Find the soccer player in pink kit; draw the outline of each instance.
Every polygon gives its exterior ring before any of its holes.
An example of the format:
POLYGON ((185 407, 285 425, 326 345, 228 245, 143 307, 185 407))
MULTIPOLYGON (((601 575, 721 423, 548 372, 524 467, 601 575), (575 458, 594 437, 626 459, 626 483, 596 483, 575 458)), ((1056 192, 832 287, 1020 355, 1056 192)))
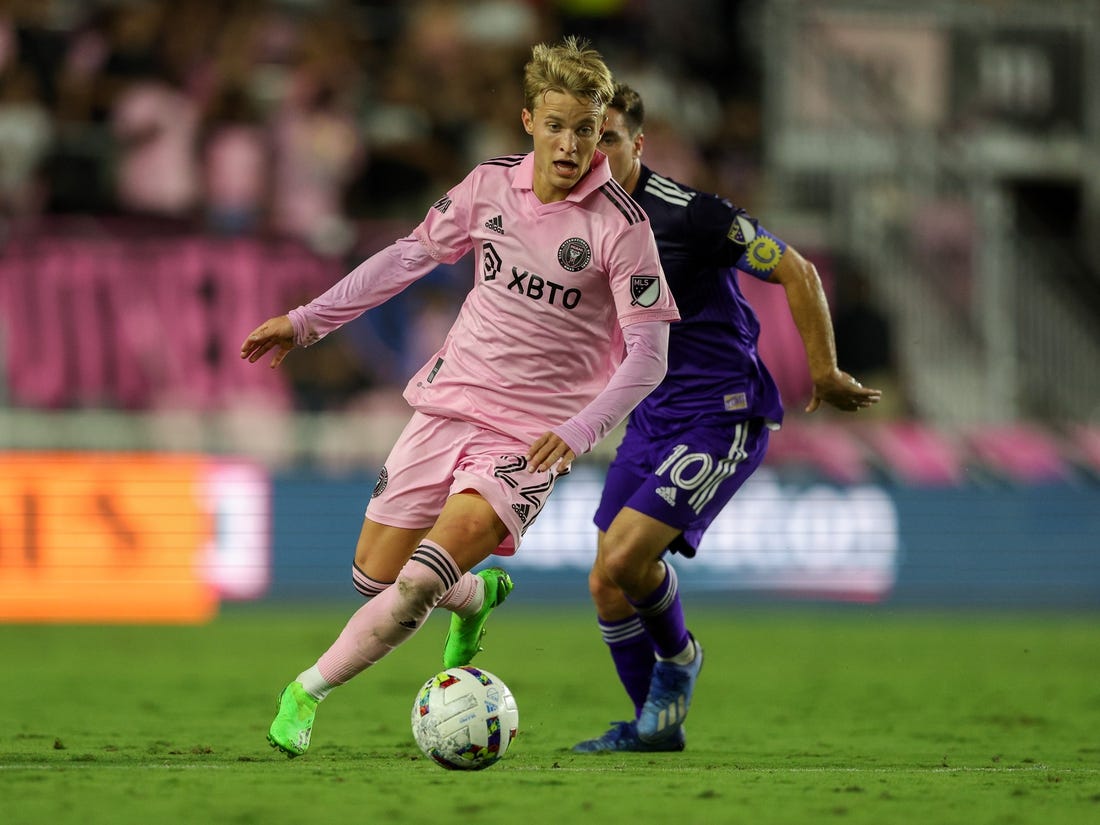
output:
POLYGON ((454 611, 443 664, 465 664, 474 654, 487 613, 512 587, 503 571, 468 572, 492 554, 510 555, 545 503, 559 475, 618 424, 665 374, 669 322, 680 317, 665 282, 648 218, 612 178, 605 156, 596 153, 614 83, 600 55, 572 37, 560 44, 535 46, 524 72, 523 126, 533 139, 533 153, 486 160, 438 201, 411 235, 372 256, 319 298, 262 324, 244 340, 241 356, 253 363, 272 350, 272 368, 295 346, 307 345, 397 293, 441 263, 452 263, 471 251, 477 256, 476 279, 442 348, 410 379, 404 394, 414 414, 385 462, 365 516, 355 555, 355 585, 370 600, 353 615, 332 646, 283 690, 268 737, 271 744, 293 757, 308 750, 317 705, 334 688, 362 672, 412 635, 437 605, 454 611))

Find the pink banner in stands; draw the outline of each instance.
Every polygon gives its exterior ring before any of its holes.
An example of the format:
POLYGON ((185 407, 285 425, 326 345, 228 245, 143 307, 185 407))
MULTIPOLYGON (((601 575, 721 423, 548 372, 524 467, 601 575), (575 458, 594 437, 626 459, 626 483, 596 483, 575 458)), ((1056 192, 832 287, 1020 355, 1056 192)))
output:
POLYGON ((10 243, 0 257, 0 336, 10 404, 46 408, 101 407, 132 409, 180 408, 217 409, 232 405, 235 399, 262 396, 283 404, 289 401, 284 379, 276 371, 249 369, 239 358, 239 344, 259 320, 289 309, 326 288, 343 274, 343 262, 323 259, 294 244, 245 239, 227 240, 193 237, 141 239, 44 237, 10 243))

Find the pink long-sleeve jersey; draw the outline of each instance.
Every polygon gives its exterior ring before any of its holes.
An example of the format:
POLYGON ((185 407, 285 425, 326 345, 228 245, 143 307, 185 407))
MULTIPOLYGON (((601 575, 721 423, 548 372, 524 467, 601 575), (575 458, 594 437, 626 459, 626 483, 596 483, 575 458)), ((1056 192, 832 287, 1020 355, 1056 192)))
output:
MULTIPOLYGON (((597 152, 591 169, 562 202, 542 203, 533 192, 533 154, 502 157, 482 163, 434 205, 410 237, 373 256, 318 299, 290 313, 298 343, 309 343, 390 297, 441 262, 453 263, 472 250, 476 256, 475 281, 442 347, 410 380, 404 392, 407 402, 423 412, 471 421, 530 443, 546 431, 571 420, 604 391, 624 356, 622 328, 645 321, 673 322, 680 316, 666 284, 647 216, 611 177, 605 157, 597 152)), ((593 429, 596 439, 604 434, 607 422, 593 429)))

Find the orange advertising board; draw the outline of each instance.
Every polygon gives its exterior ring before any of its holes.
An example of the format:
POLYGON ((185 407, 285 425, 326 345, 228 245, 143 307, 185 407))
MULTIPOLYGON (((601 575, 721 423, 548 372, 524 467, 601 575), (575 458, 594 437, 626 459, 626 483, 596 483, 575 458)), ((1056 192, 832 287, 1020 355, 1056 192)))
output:
POLYGON ((155 454, 0 453, 0 621, 68 622, 72 621, 201 623, 217 612, 220 592, 210 568, 217 549, 218 504, 207 482, 216 463, 204 456, 155 454))

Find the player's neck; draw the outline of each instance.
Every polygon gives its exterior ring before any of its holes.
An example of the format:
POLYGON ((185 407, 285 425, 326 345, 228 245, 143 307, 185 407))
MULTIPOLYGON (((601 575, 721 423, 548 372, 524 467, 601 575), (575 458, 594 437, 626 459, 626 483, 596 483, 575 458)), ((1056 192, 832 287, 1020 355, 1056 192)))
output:
POLYGON ((636 160, 633 165, 630 172, 621 184, 627 193, 632 195, 640 179, 641 167, 640 161, 636 160))

